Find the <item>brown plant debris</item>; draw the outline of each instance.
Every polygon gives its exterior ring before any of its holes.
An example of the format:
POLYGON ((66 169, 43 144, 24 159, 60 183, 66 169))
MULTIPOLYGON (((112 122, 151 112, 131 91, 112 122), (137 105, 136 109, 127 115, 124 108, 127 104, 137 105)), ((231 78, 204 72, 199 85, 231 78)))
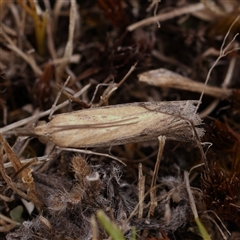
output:
POLYGON ((114 239, 102 225, 96 214, 104 211, 112 225, 121 231, 126 240, 201 240, 238 239, 240 234, 240 90, 239 79, 240 74, 239 41, 239 0, 182 0, 152 1, 140 0, 15 0, 0 0, 0 239, 16 240, 55 239, 71 239, 91 240, 114 239))
POLYGON ((239 203, 240 197, 240 193, 239 189, 240 185, 240 134, 236 133, 228 124, 215 120, 212 124, 211 129, 208 133, 210 138, 213 143, 213 146, 210 151, 209 156, 209 167, 207 167, 202 177, 202 184, 204 199, 208 207, 217 213, 220 218, 230 221, 234 223, 238 226, 240 226, 240 207, 239 203))

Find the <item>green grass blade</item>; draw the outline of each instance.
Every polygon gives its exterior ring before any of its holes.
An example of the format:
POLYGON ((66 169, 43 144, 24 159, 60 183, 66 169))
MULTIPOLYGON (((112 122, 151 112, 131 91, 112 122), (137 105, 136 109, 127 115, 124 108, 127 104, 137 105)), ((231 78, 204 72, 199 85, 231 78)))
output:
POLYGON ((124 236, 120 229, 113 223, 110 220, 105 213, 101 210, 100 209, 97 213, 97 217, 101 224, 109 235, 114 240, 125 240, 124 236))

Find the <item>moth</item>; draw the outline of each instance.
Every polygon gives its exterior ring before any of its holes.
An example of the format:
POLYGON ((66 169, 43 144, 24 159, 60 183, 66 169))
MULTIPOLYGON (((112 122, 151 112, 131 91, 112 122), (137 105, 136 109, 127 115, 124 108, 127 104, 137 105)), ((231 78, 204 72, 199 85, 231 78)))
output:
POLYGON ((56 115, 51 121, 37 126, 33 128, 33 134, 44 139, 48 140, 61 147, 79 148, 96 147, 107 147, 124 144, 132 142, 138 142, 156 139, 162 134, 168 139, 180 141, 191 141, 196 139, 196 133, 199 138, 204 135, 204 130, 200 127, 201 123, 201 119, 196 113, 196 105, 199 101, 171 101, 169 102, 146 102, 123 104, 94 108, 56 115), (195 131, 192 130, 194 125, 195 131))

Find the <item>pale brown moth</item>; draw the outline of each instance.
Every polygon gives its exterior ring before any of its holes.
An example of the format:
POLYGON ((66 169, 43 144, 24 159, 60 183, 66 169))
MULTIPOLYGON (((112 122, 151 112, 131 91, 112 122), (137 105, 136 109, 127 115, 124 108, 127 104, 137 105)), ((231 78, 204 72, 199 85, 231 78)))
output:
MULTIPOLYGON (((94 108, 56 115, 50 122, 37 126, 33 130, 34 134, 39 137, 43 137, 61 147, 83 148, 88 147, 106 147, 134 142, 145 141, 155 139, 161 135, 165 135, 167 139, 182 141, 192 141, 196 137, 194 132, 192 126, 198 126, 202 123, 200 117, 195 113, 197 101, 173 101, 171 102, 151 102, 133 103, 94 108)), ((203 129, 196 127, 196 132, 199 138, 204 134, 203 129)))

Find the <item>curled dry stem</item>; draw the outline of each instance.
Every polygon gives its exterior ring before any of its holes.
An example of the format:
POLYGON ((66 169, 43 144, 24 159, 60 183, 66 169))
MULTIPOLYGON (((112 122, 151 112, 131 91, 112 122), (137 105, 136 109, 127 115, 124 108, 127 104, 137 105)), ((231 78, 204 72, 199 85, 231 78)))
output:
POLYGON ((10 146, 6 140, 0 135, 1 152, 0 153, 0 170, 4 179, 9 186, 18 194, 22 197, 33 202, 38 209, 38 211, 42 209, 44 205, 37 192, 35 188, 35 185, 34 180, 32 176, 32 169, 28 167, 24 169, 24 167, 18 158, 15 154, 10 146), (19 178, 20 178, 27 193, 27 194, 18 189, 12 181, 12 180, 7 174, 4 168, 3 161, 3 150, 4 150, 8 158, 11 162, 16 172, 19 172, 19 178))

